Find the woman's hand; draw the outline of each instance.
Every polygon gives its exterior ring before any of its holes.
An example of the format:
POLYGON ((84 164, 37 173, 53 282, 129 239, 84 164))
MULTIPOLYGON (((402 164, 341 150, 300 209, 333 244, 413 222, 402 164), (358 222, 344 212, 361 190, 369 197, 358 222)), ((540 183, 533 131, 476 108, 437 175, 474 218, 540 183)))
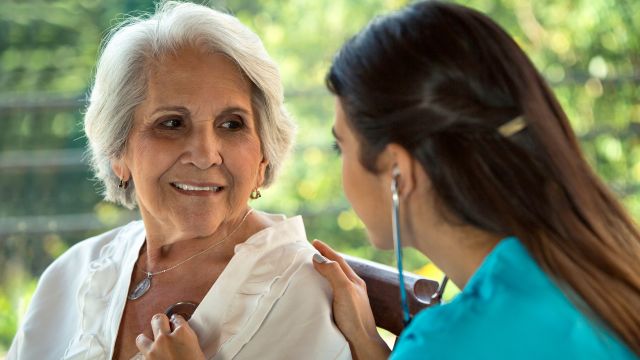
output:
POLYGON ((134 359, 139 358, 141 354, 145 359, 206 359, 200 348, 196 334, 190 327, 187 321, 181 315, 173 315, 170 321, 165 314, 155 314, 151 321, 154 338, 153 342, 142 333, 136 339, 136 345, 140 352, 134 359), (173 331, 170 329, 173 324, 173 331))
POLYGON ((358 276, 342 257, 327 245, 318 240, 314 240, 313 245, 324 257, 317 254, 313 257, 315 269, 329 281, 333 289, 333 314, 336 324, 350 344, 352 353, 355 359, 386 359, 390 351, 383 339, 378 334, 367 294, 365 282, 358 276))

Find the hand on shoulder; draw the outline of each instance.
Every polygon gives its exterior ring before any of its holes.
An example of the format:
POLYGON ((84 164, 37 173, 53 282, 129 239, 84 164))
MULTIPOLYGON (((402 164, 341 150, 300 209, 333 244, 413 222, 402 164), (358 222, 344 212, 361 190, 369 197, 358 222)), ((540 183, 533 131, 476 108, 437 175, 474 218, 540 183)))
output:
POLYGON ((333 314, 336 324, 349 342, 353 356, 358 359, 386 359, 391 351, 378 333, 367 294, 366 284, 337 252, 319 240, 314 240, 313 245, 320 253, 314 255, 313 260, 315 269, 330 282, 333 292, 333 314))

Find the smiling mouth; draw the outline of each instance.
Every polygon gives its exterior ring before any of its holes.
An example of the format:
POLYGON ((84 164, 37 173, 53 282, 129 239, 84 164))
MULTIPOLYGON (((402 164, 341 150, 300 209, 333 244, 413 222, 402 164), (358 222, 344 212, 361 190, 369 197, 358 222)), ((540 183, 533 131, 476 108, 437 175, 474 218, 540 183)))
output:
POLYGON ((225 188, 221 186, 198 186, 180 183, 171 183, 172 186, 178 189, 185 191, 211 192, 219 192, 221 191, 225 188))

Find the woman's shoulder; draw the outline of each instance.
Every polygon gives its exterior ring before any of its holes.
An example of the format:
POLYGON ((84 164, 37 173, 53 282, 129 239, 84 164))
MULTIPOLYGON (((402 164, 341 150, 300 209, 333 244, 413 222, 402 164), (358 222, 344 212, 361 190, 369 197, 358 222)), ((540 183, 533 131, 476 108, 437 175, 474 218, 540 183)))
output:
POLYGON ((253 211, 259 218, 258 222, 261 224, 261 229, 247 239, 244 243, 253 245, 262 244, 266 242, 272 243, 278 245, 295 242, 302 238, 306 239, 306 234, 304 222, 301 215, 288 216, 281 214, 274 214, 261 211, 253 211), (276 239, 273 235, 277 235, 276 239))
POLYGON ((306 262, 302 254, 309 254, 314 251, 313 247, 309 244, 306 233, 304 222, 301 215, 289 217, 282 215, 277 215, 260 212, 259 214, 264 220, 265 227, 251 236, 244 242, 236 246, 235 253, 251 253, 253 257, 257 256, 263 258, 260 265, 269 264, 273 266, 282 266, 306 262))
POLYGON ((282 216, 272 217, 275 221, 269 230, 259 236, 249 240, 249 243, 255 242, 265 244, 265 249, 259 263, 262 268, 271 268, 273 275, 277 274, 288 281, 288 289, 285 295, 290 296, 301 293, 307 296, 306 302, 310 304, 317 303, 330 303, 331 295, 330 287, 327 282, 313 267, 312 256, 317 252, 308 241, 302 216, 298 215, 287 218, 282 216))
POLYGON ((270 215, 273 224, 257 233, 236 247, 234 256, 226 269, 227 278, 217 280, 219 289, 225 288, 225 296, 231 296, 230 305, 221 321, 223 343, 219 353, 219 357, 256 358, 276 358, 285 352, 292 358, 342 359, 350 358, 348 344, 331 320, 331 291, 327 282, 313 268, 311 257, 315 251, 307 240, 303 222, 300 216, 288 218, 270 215), (272 355, 264 352, 267 347, 272 349, 272 355))
POLYGON ((251 264, 251 270, 250 283, 255 284, 263 280, 269 284, 273 278, 278 277, 280 281, 286 280, 290 286, 314 287, 321 283, 323 278, 313 269, 311 258, 315 251, 308 241, 303 220, 301 216, 286 217, 282 215, 276 215, 264 213, 259 214, 267 218, 269 226, 253 235, 243 243, 236 246, 235 250, 236 258, 246 264, 251 264))

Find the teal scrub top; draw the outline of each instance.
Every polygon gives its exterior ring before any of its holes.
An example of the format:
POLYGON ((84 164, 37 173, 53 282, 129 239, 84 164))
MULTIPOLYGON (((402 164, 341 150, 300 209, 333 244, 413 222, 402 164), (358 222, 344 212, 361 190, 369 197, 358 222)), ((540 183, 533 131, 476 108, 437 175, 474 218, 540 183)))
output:
POLYGON ((616 359, 639 359, 630 349, 601 324, 581 313, 544 271, 538 265, 517 238, 509 237, 500 241, 486 258, 460 294, 450 303, 426 309, 418 314, 402 334, 389 359, 616 359))

